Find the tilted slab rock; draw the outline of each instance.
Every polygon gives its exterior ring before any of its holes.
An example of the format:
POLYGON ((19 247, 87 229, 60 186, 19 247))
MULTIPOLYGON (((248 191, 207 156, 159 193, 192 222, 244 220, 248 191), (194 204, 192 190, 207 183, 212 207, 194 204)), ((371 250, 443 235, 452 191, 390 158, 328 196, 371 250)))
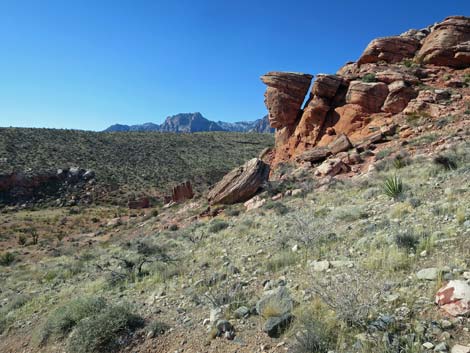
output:
POLYGON ((265 104, 268 109, 270 126, 277 129, 294 124, 296 120, 310 85, 313 76, 308 74, 287 72, 270 72, 261 76, 261 80, 268 86, 265 95, 265 104))
POLYGON ((323 147, 316 147, 302 153, 302 154, 297 157, 297 162, 309 162, 313 163, 322 161, 326 159, 327 157, 331 155, 331 152, 329 148, 323 147))
POLYGON ((269 173, 269 166, 259 159, 255 158, 250 160, 243 165, 233 170, 223 177, 208 194, 208 199, 210 204, 231 204, 248 200, 255 194, 263 183, 267 180, 269 173))
POLYGON ((348 91, 346 95, 346 102, 350 104, 357 104, 361 106, 366 110, 371 113, 375 112, 379 112, 389 92, 387 85, 381 82, 377 82, 371 83, 359 81, 352 81, 349 86, 348 91))
POLYGON ((436 25, 430 35, 426 37, 420 50, 417 55, 424 64, 429 64, 459 68, 465 68, 470 66, 470 17, 458 16, 453 16, 448 18, 436 25))
POLYGON ((358 61, 359 65, 366 63, 374 63, 380 61, 384 61, 390 63, 396 63, 401 61, 404 59, 413 57, 420 46, 420 42, 412 37, 391 36, 389 37, 377 38, 370 42, 358 61))
POLYGON ((340 134, 334 141, 328 145, 328 147, 332 154, 336 154, 340 152, 347 151, 353 147, 349 139, 345 134, 340 134))

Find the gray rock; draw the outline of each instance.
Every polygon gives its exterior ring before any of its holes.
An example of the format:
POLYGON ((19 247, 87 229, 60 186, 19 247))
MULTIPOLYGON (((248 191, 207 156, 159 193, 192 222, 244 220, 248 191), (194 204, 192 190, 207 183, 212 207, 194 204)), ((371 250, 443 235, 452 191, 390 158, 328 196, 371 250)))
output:
POLYGON ((217 337, 221 337, 222 335, 226 338, 232 340, 235 336, 235 330, 233 326, 229 321, 225 320, 219 320, 216 325, 217 333, 217 337))
POLYGON ((288 328, 294 317, 291 313, 287 313, 281 316, 269 317, 264 324, 263 331, 267 333, 269 337, 276 338, 278 337, 288 328))
POLYGON ((234 311, 234 315, 235 317, 241 319, 239 318, 244 318, 250 315, 250 309, 244 306, 241 306, 234 311))
POLYGON ((448 349, 447 344, 444 342, 440 342, 442 343, 437 344, 434 349, 435 352, 446 352, 448 349))
POLYGON ((438 276, 439 272, 438 268, 426 268, 421 270, 416 273, 417 278, 421 280, 436 280, 438 276))
POLYGON ((293 307, 293 302, 290 296, 289 292, 285 286, 281 286, 277 288, 266 292, 264 296, 257 302, 256 307, 258 314, 264 317, 277 316, 281 316, 292 311, 293 307))

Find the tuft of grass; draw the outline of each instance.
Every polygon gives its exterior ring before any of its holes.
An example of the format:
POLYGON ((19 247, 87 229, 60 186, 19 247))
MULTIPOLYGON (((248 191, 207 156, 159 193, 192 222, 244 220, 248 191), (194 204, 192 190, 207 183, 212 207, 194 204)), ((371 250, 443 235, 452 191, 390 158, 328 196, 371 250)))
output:
POLYGON ((286 267, 296 264, 298 260, 299 260, 298 255, 292 253, 291 251, 286 250, 281 252, 274 256, 266 262, 266 269, 271 272, 276 272, 286 267))
POLYGON ((383 187, 384 193, 388 196, 396 200, 397 199, 402 195, 404 190, 403 183, 401 178, 395 174, 396 175, 389 176, 386 178, 383 187))

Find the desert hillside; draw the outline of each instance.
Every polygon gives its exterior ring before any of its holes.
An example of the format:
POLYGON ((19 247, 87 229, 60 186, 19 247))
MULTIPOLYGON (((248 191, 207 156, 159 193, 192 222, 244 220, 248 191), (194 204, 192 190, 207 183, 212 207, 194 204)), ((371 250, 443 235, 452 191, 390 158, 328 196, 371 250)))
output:
MULTIPOLYGON (((470 353, 470 17, 452 16, 435 25, 372 41, 355 63, 347 63, 335 75, 272 71, 260 77, 266 85, 265 101, 270 126, 276 129, 274 145, 268 135, 218 133, 186 135, 143 133, 98 134, 72 131, 1 129, 0 149, 11 166, 2 166, 4 174, 20 169, 77 165, 84 170, 66 169, 53 179, 58 191, 83 189, 84 198, 90 185, 114 182, 149 197, 156 179, 162 187, 191 178, 195 185, 211 186, 195 193, 187 183, 177 185, 161 203, 143 197, 124 204, 90 202, 39 206, 34 196, 24 205, 11 205, 0 208, 0 352, 173 352, 408 353, 470 353)), ((25 179, 14 176, 0 180, 4 192, 12 201, 25 187, 25 179)), ((42 183, 38 180, 27 185, 31 196, 42 183)))

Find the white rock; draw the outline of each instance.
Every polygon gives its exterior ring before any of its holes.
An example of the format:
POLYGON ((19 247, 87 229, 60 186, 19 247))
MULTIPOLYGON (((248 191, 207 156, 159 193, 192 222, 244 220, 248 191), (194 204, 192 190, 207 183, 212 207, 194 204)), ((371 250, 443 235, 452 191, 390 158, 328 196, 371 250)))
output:
POLYGON ((330 265, 329 261, 325 260, 321 261, 312 261, 310 264, 311 268, 312 266, 313 271, 320 272, 327 271, 325 270, 329 269, 330 265))
POLYGON ((451 350, 451 353, 470 353, 470 346, 465 346, 458 344, 457 344, 453 346, 451 350))

